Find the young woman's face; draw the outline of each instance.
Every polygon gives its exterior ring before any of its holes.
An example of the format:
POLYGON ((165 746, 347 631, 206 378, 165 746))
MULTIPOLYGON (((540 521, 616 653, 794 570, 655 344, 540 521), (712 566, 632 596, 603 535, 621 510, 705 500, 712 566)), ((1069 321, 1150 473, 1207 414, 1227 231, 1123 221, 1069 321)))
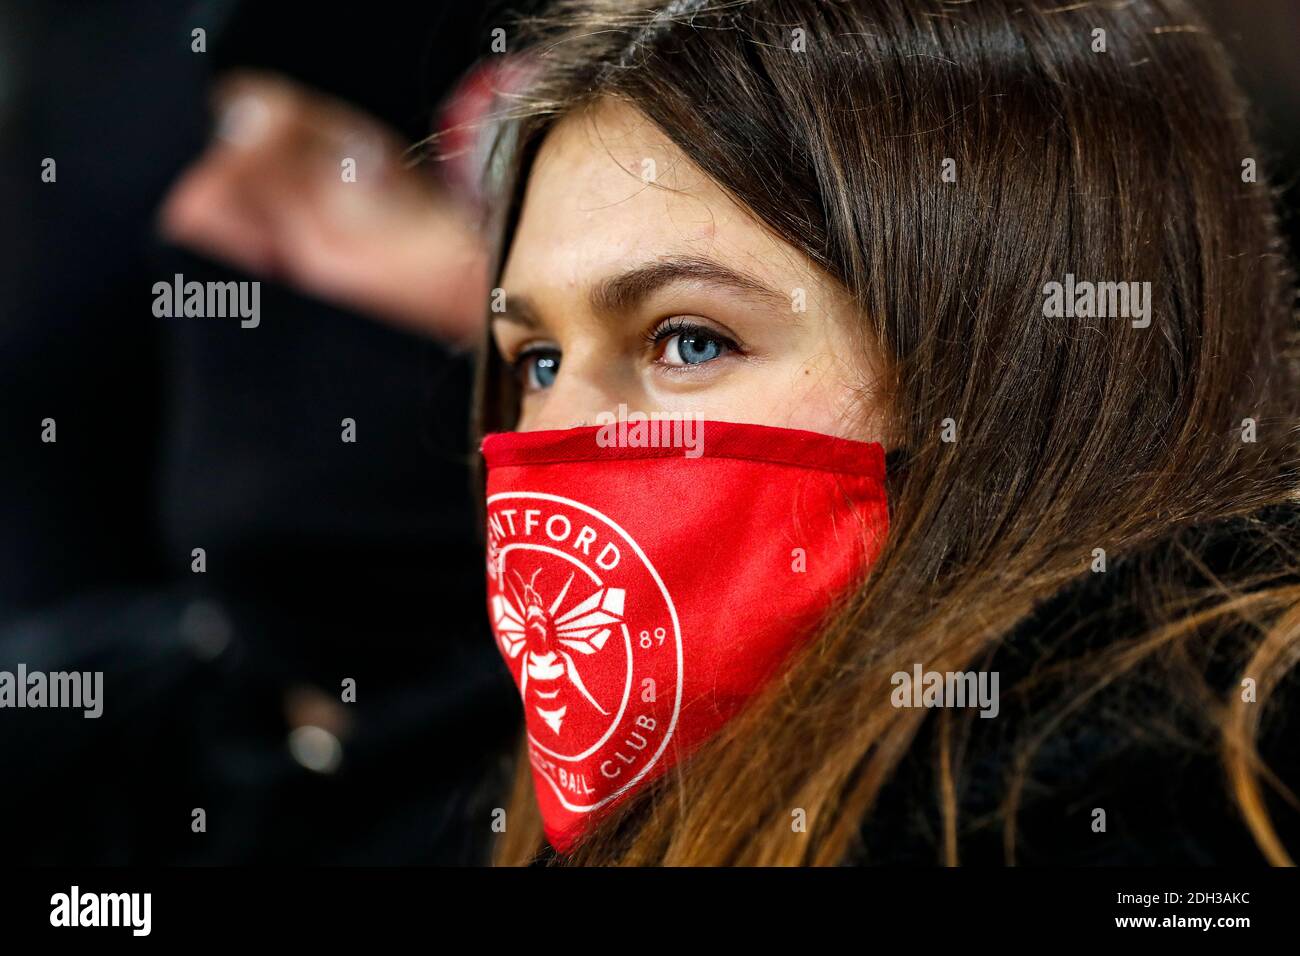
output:
POLYGON ((560 122, 542 144, 527 185, 523 210, 502 276, 506 311, 493 314, 493 336, 504 361, 515 369, 522 391, 520 430, 560 429, 593 423, 598 413, 618 410, 698 414, 707 419, 797 428, 860 440, 879 440, 871 361, 846 294, 795 249, 771 235, 698 169, 648 119, 627 106, 610 103, 560 122))

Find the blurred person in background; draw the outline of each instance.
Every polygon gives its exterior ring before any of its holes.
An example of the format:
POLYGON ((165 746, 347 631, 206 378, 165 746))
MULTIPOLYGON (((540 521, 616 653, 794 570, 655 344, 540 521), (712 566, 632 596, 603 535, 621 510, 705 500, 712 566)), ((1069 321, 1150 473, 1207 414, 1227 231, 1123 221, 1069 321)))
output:
POLYGON ((372 4, 352 17, 219 0, 192 4, 121 2, 6 5, 0 22, 5 304, 0 327, 3 457, 0 487, 0 671, 103 672, 102 716, 50 709, 0 709, 0 861, 56 863, 226 862, 478 862, 490 834, 501 753, 512 733, 513 692, 486 635, 477 533, 465 461, 469 370, 464 345, 479 329, 487 295, 472 173, 413 164, 407 148, 431 132, 431 118, 489 43, 483 11, 464 4, 372 4), (260 320, 155 314, 153 285, 183 281, 260 281, 260 320))

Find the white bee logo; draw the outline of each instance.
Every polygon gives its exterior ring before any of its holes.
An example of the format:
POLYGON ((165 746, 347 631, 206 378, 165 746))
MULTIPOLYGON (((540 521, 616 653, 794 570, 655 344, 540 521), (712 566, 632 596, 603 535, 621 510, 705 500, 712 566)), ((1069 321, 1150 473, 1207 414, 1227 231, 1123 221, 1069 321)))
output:
MULTIPOLYGON (((519 690, 526 701, 531 680, 534 694, 541 702, 554 702, 562 689, 552 684, 565 678, 601 715, 610 713, 594 698, 585 685, 571 652, 586 656, 594 655, 603 649, 612 632, 611 625, 621 624, 624 611, 625 590, 620 588, 599 588, 585 599, 563 612, 559 610, 574 580, 572 572, 559 595, 548 608, 536 588, 538 568, 527 583, 517 571, 511 570, 518 587, 501 575, 501 580, 511 591, 514 600, 504 594, 493 595, 492 602, 494 625, 508 657, 513 659, 526 649, 519 690)), ((568 707, 564 704, 549 708, 534 702, 535 711, 558 736, 568 707)))

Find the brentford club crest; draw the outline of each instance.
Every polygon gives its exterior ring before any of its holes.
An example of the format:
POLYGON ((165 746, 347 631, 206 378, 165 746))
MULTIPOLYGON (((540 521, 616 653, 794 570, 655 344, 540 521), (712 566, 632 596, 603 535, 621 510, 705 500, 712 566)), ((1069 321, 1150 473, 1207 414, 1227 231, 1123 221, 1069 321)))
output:
POLYGON ((496 639, 520 691, 526 717, 533 765, 566 808, 576 811, 594 810, 646 775, 663 753, 675 725, 681 697, 681 641, 676 612, 663 582, 638 545, 622 528, 594 509, 570 499, 538 493, 513 492, 488 498, 489 607, 496 639))

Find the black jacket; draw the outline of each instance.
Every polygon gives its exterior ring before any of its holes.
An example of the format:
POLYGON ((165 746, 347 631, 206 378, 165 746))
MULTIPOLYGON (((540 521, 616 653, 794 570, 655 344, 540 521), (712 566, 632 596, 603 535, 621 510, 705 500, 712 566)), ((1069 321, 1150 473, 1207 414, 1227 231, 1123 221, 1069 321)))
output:
MULTIPOLYGON (((993 719, 980 718, 976 710, 950 711, 958 827, 958 861, 965 866, 1008 862, 1006 798, 1013 780, 1024 780, 1014 822, 1014 863, 1033 865, 1261 864, 1265 861, 1229 792, 1214 717, 1222 702, 1242 693, 1242 673, 1256 634, 1246 622, 1200 631, 1190 641, 1162 648, 1137 667, 1116 675, 1082 705, 1062 717, 1062 708, 1098 683, 1094 662, 1106 651, 1144 635, 1157 620, 1153 598, 1170 579, 1199 588, 1234 582, 1246 589, 1296 583, 1300 541, 1300 508, 1289 506, 1264 511, 1254 517, 1181 530, 1145 550, 1113 560, 1105 573, 1088 573, 1042 606, 994 653, 986 669, 1000 674, 1000 713, 993 719), (1016 761, 1036 735, 1042 742, 1024 765, 1016 761), (1192 694, 1196 674, 1212 696, 1192 694)), ((870 864, 931 864, 943 861, 944 834, 937 760, 941 711, 931 709, 914 744, 862 828, 862 842, 850 862, 870 864)), ((1263 707, 1259 751, 1265 763, 1292 792, 1300 792, 1300 745, 1295 718, 1300 681, 1294 669, 1254 706, 1263 707)), ((1293 857, 1300 849, 1300 813, 1264 784, 1264 790, 1276 832, 1293 857)))

